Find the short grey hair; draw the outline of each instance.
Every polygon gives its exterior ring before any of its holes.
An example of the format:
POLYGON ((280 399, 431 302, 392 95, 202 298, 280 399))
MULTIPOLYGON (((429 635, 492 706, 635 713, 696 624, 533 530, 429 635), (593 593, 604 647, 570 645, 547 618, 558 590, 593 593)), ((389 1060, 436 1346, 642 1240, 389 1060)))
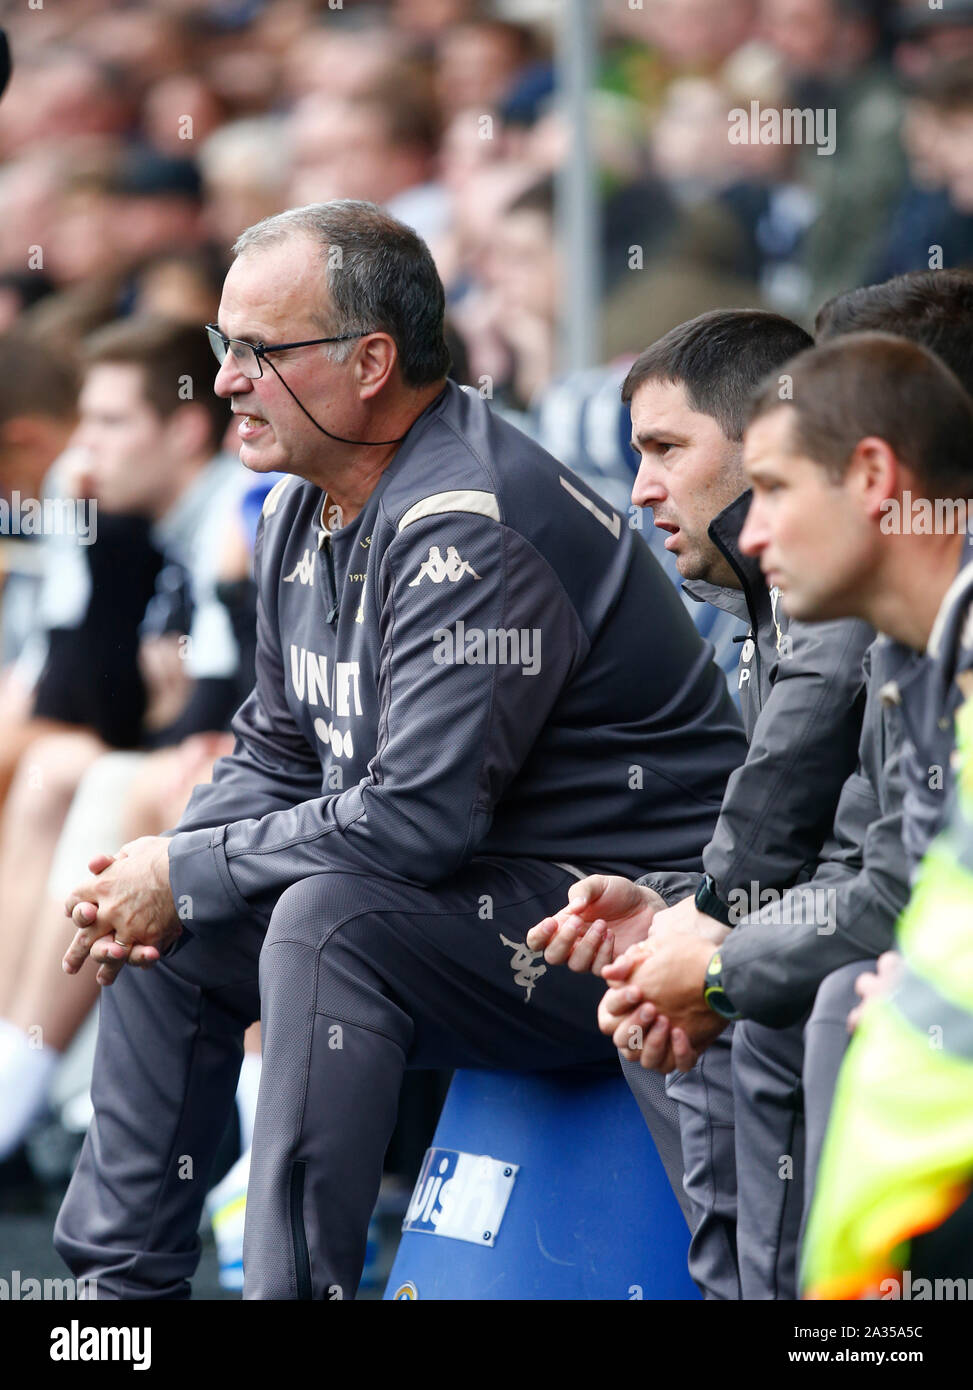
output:
MULTIPOLYGON (((233 247, 234 256, 244 255, 304 235, 321 247, 324 282, 330 299, 331 311, 314 315, 325 334, 336 335, 387 331, 396 343, 403 380, 416 388, 444 379, 451 363, 443 332, 445 302, 444 289, 427 245, 414 231, 371 202, 339 200, 288 210, 258 222, 240 234, 233 247)), ((356 344, 341 342, 325 349, 335 360, 345 361, 356 344)))

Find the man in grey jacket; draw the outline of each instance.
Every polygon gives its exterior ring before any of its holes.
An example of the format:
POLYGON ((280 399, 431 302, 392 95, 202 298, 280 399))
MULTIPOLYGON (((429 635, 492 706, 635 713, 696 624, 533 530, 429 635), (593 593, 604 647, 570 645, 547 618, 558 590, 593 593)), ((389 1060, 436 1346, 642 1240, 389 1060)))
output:
MULTIPOLYGON (((924 693, 916 646, 882 636, 867 653, 868 694, 858 773, 845 786, 836 822, 836 840, 860 845, 861 868, 848 878, 853 859, 834 858, 806 885, 737 927, 719 950, 719 970, 712 970, 712 952, 703 943, 663 940, 624 990, 605 1000, 605 1025, 610 1031, 616 1005, 624 1012, 634 1004, 635 989, 654 1001, 646 1016, 655 1018, 657 1007, 704 1046, 718 1024, 703 994, 717 988, 720 1011, 744 1016, 734 1041, 739 1161, 770 1192, 783 1157, 796 1159, 786 1177, 800 1178, 800 1144, 791 1144, 791 1122, 806 1108, 804 1192, 810 1198, 837 1072, 847 1037, 845 1022, 852 999, 852 984, 865 962, 890 946, 895 920, 909 894, 909 870, 944 805, 943 782, 948 776, 948 747, 934 764, 935 737, 927 747, 911 801, 925 807, 916 817, 905 792, 909 763, 917 761, 903 707, 903 691, 920 707, 924 693), (785 1027, 807 1010, 817 991, 817 1003, 806 1029, 785 1027), (869 815, 868 800, 878 801, 879 815, 869 815), (922 827, 911 832, 903 825, 911 820, 922 827)), ((822 312, 832 333, 866 320, 891 322, 905 334, 935 342, 945 358, 968 374, 973 277, 951 272, 944 281, 921 273, 844 296, 822 312)), ((841 602, 841 587, 854 541, 845 538, 846 555, 826 566, 827 554, 800 553, 800 563, 835 586, 828 605, 799 600, 802 617, 849 611, 869 617, 878 609, 866 599, 841 602)), ((927 371, 914 396, 940 390, 930 414, 948 415, 956 432, 961 405, 918 355, 911 365, 927 371)), ((831 377, 820 387, 810 428, 821 430, 831 400, 831 377)), ((748 522, 741 542, 754 555, 770 549, 748 522)), ((767 516, 772 509, 776 474, 766 480, 760 514, 767 516)), ((748 457, 761 480, 761 452, 748 433, 748 457)), ((776 401, 771 384, 762 395, 762 411, 772 413, 776 401)), ((829 527, 826 509, 815 508, 815 521, 829 527)), ((863 566, 868 547, 859 543, 855 561, 863 566)), ((654 1047, 649 1047, 642 1061, 657 1065, 654 1047)), ((775 549, 796 569, 790 548, 775 549)), ((799 1199, 800 1181, 783 1185, 799 1199)), ((866 376, 860 370, 854 380, 864 390, 866 376)), ((850 351, 846 369, 853 373, 856 358, 850 351)), ((878 338, 872 352, 891 340, 878 338)), ((930 478, 926 490, 943 484, 930 478)), ((915 440, 906 441, 914 460, 915 440)), ((628 1023, 640 1017, 636 1006, 628 1023)))
POLYGON ((210 338, 221 365, 215 386, 241 418, 242 461, 253 470, 291 473, 267 496, 257 543, 257 685, 233 721, 237 742, 169 837, 142 839, 99 861, 67 903, 79 931, 65 961, 76 971, 90 952, 111 989, 104 994, 93 1090, 95 1117, 56 1226, 56 1246, 107 1297, 184 1297, 199 1252, 196 1229, 212 1155, 234 1096, 244 1027, 261 1012, 264 1061, 247 1196, 245 1298, 353 1297, 405 1066, 495 1066, 533 1070, 618 1062, 592 1022, 600 982, 551 971, 524 944, 528 926, 562 902, 571 882, 592 869, 634 873, 642 862, 691 873, 714 826, 727 778, 745 747, 724 681, 661 569, 617 513, 472 393, 446 381, 442 288, 427 249, 415 234, 371 205, 347 202, 298 209, 254 226, 239 239, 210 338))
MULTIPOLYGON (((726 934, 733 906, 752 886, 778 896, 839 850, 831 834, 843 785, 855 768, 863 702, 862 656, 872 634, 866 625, 844 622, 810 626, 789 621, 763 582, 758 566, 740 552, 737 541, 750 499, 743 488, 742 441, 745 402, 760 379, 783 371, 788 358, 811 342, 801 329, 776 315, 751 311, 714 311, 682 325, 645 351, 633 366, 624 389, 632 407, 633 443, 643 459, 632 500, 653 508, 655 524, 668 532, 689 592, 749 620, 751 632, 741 651, 739 686, 750 747, 747 760, 730 779, 716 831, 704 854, 704 875, 648 873, 635 886, 599 879, 571 889, 572 910, 536 928, 528 940, 551 964, 567 960, 572 970, 607 967, 607 949, 596 959, 581 932, 608 925, 620 945, 646 938, 654 913, 680 940, 708 946, 709 955, 726 934)), ((669 1093, 679 1101, 687 1189, 701 1212, 691 1251, 691 1273, 709 1297, 734 1298, 741 1294, 736 1257, 748 1269, 751 1249, 766 1243, 763 1222, 767 1198, 742 1185, 738 1222, 735 1184, 749 1176, 735 1161, 729 1036, 690 1070, 679 1029, 663 1037, 656 1021, 635 1019, 620 1043, 629 1057, 640 1055, 632 1035, 646 1030, 645 1047, 659 1047, 669 1093)), ((711 1012, 715 1037, 727 1022, 711 1012)))

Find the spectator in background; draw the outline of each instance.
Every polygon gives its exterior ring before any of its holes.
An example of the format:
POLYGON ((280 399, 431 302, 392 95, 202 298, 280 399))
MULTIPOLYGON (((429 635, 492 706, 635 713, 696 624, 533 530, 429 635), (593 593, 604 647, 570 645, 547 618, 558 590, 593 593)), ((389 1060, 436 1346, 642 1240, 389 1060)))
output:
POLYGON ((131 123, 133 112, 125 71, 107 67, 90 49, 90 35, 80 42, 33 47, 26 32, 24 45, 15 44, 16 28, 12 26, 11 36, 16 56, 13 74, 0 111, 0 153, 8 158, 32 147, 52 146, 64 140, 76 144, 83 138, 121 136, 131 123))
MULTIPOLYGON (((555 238, 553 181, 548 178, 525 189, 492 222, 484 218, 480 202, 485 292, 469 304, 461 303, 456 312, 474 351, 469 378, 491 391, 494 404, 607 498, 643 536, 672 582, 682 588, 675 558, 665 550, 664 536, 651 526, 643 528, 643 511, 629 504, 638 462, 630 447, 630 413, 620 400, 620 389, 630 358, 623 365, 558 376, 556 357, 563 272, 555 238)), ((696 627, 714 646, 716 662, 725 673, 734 697, 739 651, 734 641, 746 628, 735 616, 683 596, 696 627)))
POLYGON ((939 0, 934 7, 928 0, 898 0, 893 22, 893 32, 897 40, 894 51, 895 67, 909 81, 919 79, 932 69, 951 59, 973 55, 973 0, 939 0))
POLYGON ((225 123, 227 114, 225 107, 207 81, 200 74, 186 72, 171 74, 154 83, 146 93, 141 105, 141 126, 148 144, 160 154, 172 158, 186 158, 187 149, 196 148, 225 123))
POLYGON ((478 332, 495 341, 502 365, 493 389, 502 401, 524 411, 553 378, 556 362, 556 338, 564 285, 562 266, 554 232, 554 190, 552 180, 544 180, 514 198, 497 222, 487 245, 484 265, 486 290, 478 332))
POLYGON ((435 70, 438 99, 446 120, 468 107, 484 112, 499 108, 531 70, 545 66, 545 55, 533 31, 526 26, 495 19, 483 18, 452 26, 442 31, 437 41, 435 70))
POLYGON ((239 519, 240 502, 252 479, 235 459, 217 455, 229 412, 211 390, 212 356, 200 329, 135 318, 101 330, 86 346, 78 438, 102 516, 144 517, 153 529, 140 543, 156 560, 157 584, 148 609, 129 554, 120 586, 116 564, 105 574, 101 539, 90 548, 89 599, 75 624, 50 631, 48 659, 36 691, 35 712, 75 727, 40 739, 18 770, 0 831, 0 887, 5 905, 0 954, 4 1027, 0 1028, 0 1160, 10 1157, 44 1103, 50 1072, 90 1008, 98 989, 64 991, 58 960, 63 949, 63 886, 103 844, 120 844, 148 823, 161 830, 219 754, 230 750, 222 732, 252 684, 255 601, 239 519), (108 747, 160 748, 146 769, 147 752, 106 754, 108 747), (44 1047, 30 1047, 25 1030, 40 1025, 44 1047), (90 670, 91 680, 78 684, 78 669, 90 670), (136 633, 140 605, 146 618, 136 633))
MULTIPOLYGON (((148 628, 142 644, 166 640, 168 634, 200 633, 189 649, 155 657, 154 670, 165 666, 167 673, 149 693, 144 719, 152 730, 166 729, 169 742, 179 737, 179 722, 191 705, 196 727, 221 729, 239 694, 235 681, 237 654, 231 626, 213 593, 219 554, 216 538, 225 523, 226 509, 240 496, 248 478, 235 459, 218 455, 230 412, 211 393, 212 370, 205 335, 196 327, 134 318, 106 328, 86 343, 78 441, 85 451, 92 492, 104 511, 143 515, 154 523, 154 540, 166 560, 158 602, 147 616, 148 628), (184 698, 177 702, 171 698, 172 685, 181 685, 184 698), (158 705, 171 708, 171 719, 158 712, 158 705)), ((38 694, 38 706, 59 708, 72 698, 62 678, 44 674, 38 694)), ((84 722, 103 727, 120 717, 114 699, 110 710, 84 722)))
POLYGON ((625 0, 603 0, 605 34, 602 82, 608 89, 623 92, 641 102, 653 118, 671 81, 677 76, 712 74, 752 33, 755 8, 754 0, 646 0, 643 9, 636 9, 625 0))
POLYGON ((973 217, 973 57, 967 57, 931 72, 921 90, 939 121, 942 140, 941 167, 951 207, 958 214, 967 219, 973 217))
POLYGON ((908 162, 908 178, 892 216, 868 280, 880 281, 909 271, 969 265, 973 260, 973 55, 933 67, 914 82, 906 100, 902 134, 908 162))
POLYGON ((67 351, 76 349, 85 335, 134 307, 137 278, 143 268, 164 253, 199 253, 203 243, 199 174, 193 161, 159 156, 141 147, 133 149, 103 148, 83 158, 62 180, 60 196, 40 248, 43 266, 59 292, 40 299, 27 313, 33 332, 58 343, 67 351))
POLYGON ((184 253, 161 253, 148 261, 136 272, 132 287, 135 312, 141 316, 161 318, 183 322, 198 327, 199 323, 213 321, 218 308, 220 274, 216 257, 203 251, 184 253))
POLYGON ((313 95, 327 96, 334 100, 352 100, 383 81, 390 68, 404 57, 408 50, 401 36, 391 29, 378 27, 373 24, 352 28, 327 26, 306 29, 287 50, 284 58, 283 87, 290 106, 298 106, 303 98, 313 95))
POLYGON ((210 135, 201 146, 198 158, 204 186, 204 218, 210 237, 225 257, 241 228, 284 207, 290 164, 286 125, 281 117, 267 115, 227 123, 210 135))
MULTIPOLYGON (((71 365, 55 353, 17 331, 0 338, 0 490, 8 500, 15 491, 33 499, 61 493, 66 485, 64 465, 55 471, 55 461, 63 457, 76 422, 76 382, 71 365)), ((63 557, 65 544, 72 550, 77 546, 73 537, 0 537, 3 588, 0 603, 0 806, 23 750, 42 732, 48 732, 55 726, 31 719, 32 692, 44 658, 44 645, 36 633, 36 615, 46 569, 63 557)))
POLYGON ((18 271, 13 269, 0 273, 0 333, 4 333, 15 325, 18 318, 22 313, 53 290, 53 284, 43 272, 18 271))
POLYGON ((295 169, 288 191, 287 205, 298 206, 335 197, 354 198, 378 202, 435 246, 442 238, 450 222, 449 195, 437 178, 435 163, 440 134, 438 110, 427 81, 411 67, 400 64, 353 98, 336 99, 321 92, 305 97, 290 119, 295 169))
POLYGON ((480 7, 479 0, 390 0, 390 16, 396 28, 406 39, 422 48, 431 47, 435 40, 461 22, 470 19, 480 7))
POLYGON ((129 269, 139 266, 147 259, 164 251, 196 249, 203 241, 203 227, 201 218, 202 184, 195 161, 184 156, 178 157, 159 154, 146 145, 136 145, 124 150, 112 180, 113 212, 115 227, 114 246, 123 266, 129 269))
POLYGON ((804 287, 795 286, 794 310, 803 313, 823 299, 862 280, 902 182, 904 165, 898 133, 902 105, 893 77, 879 59, 879 6, 875 0, 760 0, 760 28, 767 42, 782 60, 788 80, 788 106, 834 113, 834 153, 821 157, 814 145, 803 145, 798 152, 799 174, 817 203, 817 215, 809 231, 800 257, 804 274, 804 287))

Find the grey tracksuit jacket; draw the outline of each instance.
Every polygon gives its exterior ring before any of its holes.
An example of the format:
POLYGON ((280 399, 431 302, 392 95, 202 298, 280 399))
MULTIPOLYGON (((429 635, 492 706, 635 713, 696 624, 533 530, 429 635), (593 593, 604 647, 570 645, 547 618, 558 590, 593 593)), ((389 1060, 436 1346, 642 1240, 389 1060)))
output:
MULTIPOLYGON (((725 608, 750 621, 750 630, 741 653, 739 680, 742 713, 749 741, 748 759, 730 778, 716 830, 702 857, 723 901, 734 907, 737 895, 784 889, 811 875, 824 857, 838 849, 831 844, 834 818, 844 783, 855 769, 864 699, 863 655, 872 634, 865 624, 847 621, 809 625, 791 621, 767 589, 758 565, 741 554, 737 544, 751 499, 748 491, 715 518, 708 531, 739 579, 740 589, 725 589, 695 582, 685 586, 693 597, 725 608)), ((707 1298, 732 1299, 742 1296, 739 1266, 746 1258, 752 1221, 744 1172, 735 1158, 733 1057, 737 1049, 730 1029, 705 1052, 691 1072, 667 1076, 666 1090, 679 1106, 686 1189, 698 1210, 690 1253, 690 1271, 707 1298)), ((672 903, 695 889, 700 875, 650 872, 639 879, 672 903)), ((721 948, 727 982, 727 961, 747 933, 739 924, 721 948)), ((743 1008, 725 984, 736 1009, 743 1008)))
POLYGON ((725 987, 736 1008, 746 1016, 777 1028, 795 1021, 807 1011, 824 976, 852 962, 869 960, 893 945, 895 923, 909 896, 911 873, 944 820, 953 783, 951 763, 956 709, 964 698, 963 673, 973 667, 973 642, 967 624, 973 593, 973 546, 965 546, 958 576, 942 603, 926 655, 880 635, 866 654, 867 697, 858 768, 844 787, 826 857, 811 883, 786 895, 783 913, 769 909, 741 924, 722 948, 725 987), (827 894, 825 923, 818 920, 823 894, 827 894))
MULTIPOLYGON (((864 705, 862 658, 873 634, 866 624, 847 620, 810 624, 790 620, 764 582, 758 563, 741 554, 737 545, 752 495, 747 491, 713 520, 708 532, 739 578, 741 589, 722 588, 696 581, 684 585, 693 598, 715 604, 749 620, 750 630, 741 653, 739 684, 741 710, 750 747, 745 762, 731 775, 715 832, 703 855, 704 870, 713 877, 720 898, 732 906, 731 894, 752 896, 768 889, 781 890, 811 875, 830 845, 836 810, 845 780, 855 771, 864 705)), ((695 889, 699 876, 649 873, 640 879, 672 903, 695 889)))
POLYGON ((744 757, 745 742, 726 687, 676 594, 644 544, 596 493, 471 394, 451 382, 415 424, 356 520, 329 532, 321 490, 296 478, 285 478, 268 496, 257 537, 258 631, 256 687, 235 718, 236 750, 216 765, 212 784, 197 788, 172 838, 170 884, 189 932, 216 932, 246 916, 267 919, 283 889, 316 872, 342 870, 424 885, 447 879, 475 854, 535 858, 630 874, 646 867, 697 870, 730 773, 744 757))
POLYGON ((898 710, 888 697, 887 684, 899 664, 888 640, 879 637, 866 652, 863 665, 868 685, 857 767, 844 784, 835 815, 834 830, 822 850, 822 859, 811 880, 791 889, 778 904, 765 906, 758 914, 742 919, 721 948, 724 985, 737 1011, 773 1028, 796 1022, 808 1011, 824 978, 850 962, 871 960, 891 945, 895 922, 909 895, 909 866, 903 851, 903 775, 901 761, 905 730, 898 710))
POLYGON ((969 619, 973 605, 973 534, 968 534, 961 552, 957 575, 940 605, 925 654, 889 640, 894 668, 887 682, 886 701, 899 707, 906 731, 903 759, 905 785, 904 842, 913 868, 919 862, 929 843, 944 823, 954 787, 955 716, 958 708, 973 692, 973 625, 969 619))

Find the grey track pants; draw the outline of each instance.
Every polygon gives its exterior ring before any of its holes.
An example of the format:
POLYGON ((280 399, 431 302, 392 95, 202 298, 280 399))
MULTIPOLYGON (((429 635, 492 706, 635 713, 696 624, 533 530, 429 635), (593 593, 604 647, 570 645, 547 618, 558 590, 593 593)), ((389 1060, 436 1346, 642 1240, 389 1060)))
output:
MULTIPOLYGON (((246 1299, 350 1298, 357 1290, 368 1229, 406 1066, 539 1070, 617 1065, 617 1052, 596 1028, 595 1011, 604 985, 592 977, 548 967, 522 944, 530 925, 562 906, 573 876, 560 866, 529 860, 478 859, 451 880, 427 889, 346 873, 317 874, 282 894, 266 932, 251 923, 230 934, 193 935, 150 971, 125 970, 103 995, 92 1091, 95 1115, 57 1221, 54 1244, 76 1276, 96 1279, 100 1298, 186 1298, 199 1253, 197 1230, 214 1153, 231 1110, 247 1024, 262 1014, 263 1066, 251 1163, 244 1250, 246 1299)), ((678 1192, 680 1186, 676 1108, 664 1095, 661 1079, 636 1067, 625 1070, 678 1192)))
POLYGON ((739 1022, 707 1051, 692 1072, 667 1078, 667 1092, 679 1102, 686 1184, 702 1212, 691 1249, 690 1271, 707 1298, 761 1300, 796 1299, 798 1258, 805 1210, 813 1190, 835 1085, 848 1040, 846 1018, 857 999, 852 983, 871 963, 863 960, 835 971, 822 982, 809 1017, 786 1028, 774 1029, 749 1021, 739 1022))
POLYGON ((848 1043, 847 1015, 858 999, 853 990, 854 980, 875 963, 863 960, 843 967, 824 978, 808 1018, 786 1029, 770 1029, 748 1022, 737 1025, 733 1052, 738 1198, 738 1248, 742 1298, 758 1300, 796 1300, 800 1245, 838 1075, 848 1043))

